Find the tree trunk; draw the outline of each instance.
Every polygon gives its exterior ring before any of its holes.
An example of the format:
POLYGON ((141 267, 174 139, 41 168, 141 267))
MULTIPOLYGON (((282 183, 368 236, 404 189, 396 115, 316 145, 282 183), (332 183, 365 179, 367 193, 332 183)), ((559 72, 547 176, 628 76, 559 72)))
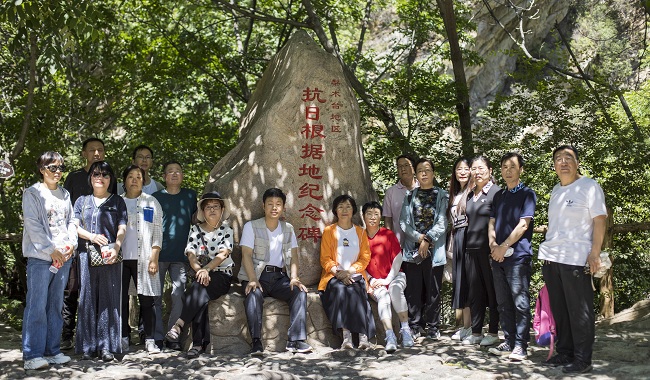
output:
POLYGON ((472 137, 469 95, 464 68, 464 64, 461 50, 459 44, 459 40, 452 0, 436 0, 439 7, 449 42, 452 63, 455 80, 456 103, 456 107, 459 118, 462 148, 462 154, 466 157, 470 157, 474 155, 474 151, 472 137))
MULTIPOLYGON (((612 266, 600 280, 600 314, 606 318, 610 318, 614 316, 614 298, 613 275, 613 270, 614 260, 610 253, 610 258, 612 261, 612 266)), ((604 239, 602 249, 611 253, 611 249, 613 246, 613 223, 612 210, 608 208, 608 214, 606 230, 604 239)))

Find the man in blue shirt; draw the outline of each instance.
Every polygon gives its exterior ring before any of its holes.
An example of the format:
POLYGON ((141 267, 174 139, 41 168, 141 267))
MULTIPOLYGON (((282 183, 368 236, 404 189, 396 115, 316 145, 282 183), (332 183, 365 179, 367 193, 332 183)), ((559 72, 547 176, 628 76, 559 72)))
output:
MULTIPOLYGON (((159 258, 159 272, 161 283, 165 283, 165 275, 168 271, 172 283, 170 315, 165 332, 169 331, 180 316, 182 309, 188 263, 185 252, 192 216, 197 209, 197 194, 194 190, 182 188, 183 172, 181 164, 176 161, 168 161, 163 168, 163 178, 166 184, 166 188, 153 194, 160 204, 163 211, 163 243, 159 258)), ((156 317, 156 337, 164 336, 162 318, 162 297, 158 297, 154 300, 156 317)), ((168 342, 168 347, 177 350, 181 349, 180 344, 168 342)))
POLYGON ((503 355, 508 354, 510 359, 519 361, 527 358, 527 350, 531 317, 529 289, 531 273, 533 220, 536 203, 536 194, 519 180, 524 168, 524 160, 520 154, 511 152, 505 154, 501 159, 501 173, 507 187, 495 194, 488 229, 488 235, 491 252, 491 264, 501 326, 504 332, 505 341, 497 347, 489 350, 492 354, 503 355))

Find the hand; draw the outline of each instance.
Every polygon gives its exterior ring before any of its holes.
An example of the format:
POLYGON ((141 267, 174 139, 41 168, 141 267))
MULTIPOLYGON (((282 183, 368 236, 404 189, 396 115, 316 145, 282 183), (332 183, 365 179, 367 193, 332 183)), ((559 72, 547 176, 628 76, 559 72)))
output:
POLYGON ((497 245, 498 246, 494 246, 491 250, 491 255, 490 255, 493 260, 497 262, 503 262, 505 258, 505 254, 508 248, 508 247, 501 246, 497 245))
POLYGON ((388 283, 386 280, 387 279, 372 279, 375 281, 371 281, 371 286, 373 289, 377 289, 385 286, 389 284, 388 283))
POLYGON ((290 282, 290 290, 293 291, 293 287, 296 286, 302 291, 305 292, 307 292, 307 288, 301 283, 300 279, 296 278, 292 278, 290 282))
POLYGON ((113 248, 112 248, 110 249, 109 250, 110 254, 107 260, 108 265, 109 264, 112 264, 116 262, 118 255, 117 251, 113 248))
POLYGON ((430 245, 428 241, 424 240, 422 240, 419 245, 418 250, 418 254, 424 259, 428 257, 429 255, 429 249, 430 245))
POLYGON ((590 273, 592 274, 596 273, 599 269, 601 264, 600 255, 599 251, 598 253, 592 251, 589 255, 587 261, 588 264, 590 269, 590 273))
POLYGON ((64 257, 64 261, 66 261, 66 262, 71 258, 74 253, 74 248, 69 248, 66 252, 62 252, 64 257))
POLYGON ((345 270, 338 270, 335 275, 337 279, 338 279, 343 282, 346 278, 350 277, 350 275, 349 271, 345 270))
POLYGON ((150 275, 153 275, 157 273, 158 271, 158 261, 156 260, 152 260, 150 259, 148 267, 148 271, 150 275))
POLYGON ((91 240, 92 243, 95 243, 99 245, 100 247, 103 246, 107 245, 109 242, 107 237, 103 235, 97 234, 95 234, 91 240))
POLYGON ((62 266, 65 261, 67 261, 62 253, 57 249, 55 249, 53 253, 50 255, 52 259, 52 265, 58 266, 58 267, 62 266))
POLYGON ((200 268, 196 273, 196 278, 199 283, 204 286, 208 286, 210 279, 209 271, 205 268, 200 268))
POLYGON ((255 290, 259 288, 260 291, 263 292, 263 290, 260 284, 256 281, 249 281, 247 285, 245 290, 245 294, 248 295, 250 292, 255 290))

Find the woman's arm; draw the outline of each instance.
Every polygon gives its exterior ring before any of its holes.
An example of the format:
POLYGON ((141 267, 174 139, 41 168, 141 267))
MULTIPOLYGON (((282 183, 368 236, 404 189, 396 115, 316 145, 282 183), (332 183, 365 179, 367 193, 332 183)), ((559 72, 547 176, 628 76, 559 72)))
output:
POLYGON ((331 225, 325 228, 321 241, 320 258, 320 262, 323 269, 327 272, 334 274, 336 274, 336 270, 338 266, 338 262, 331 258, 336 257, 336 248, 334 245, 334 234, 335 228, 331 227, 336 225, 331 225))

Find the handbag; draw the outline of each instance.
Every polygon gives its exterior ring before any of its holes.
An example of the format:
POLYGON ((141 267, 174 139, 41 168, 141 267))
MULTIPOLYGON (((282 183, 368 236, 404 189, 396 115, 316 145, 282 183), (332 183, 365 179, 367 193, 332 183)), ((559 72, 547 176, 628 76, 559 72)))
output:
POLYGON ((414 263, 418 265, 423 261, 425 260, 425 257, 423 257, 419 254, 419 250, 417 248, 412 250, 407 249, 403 249, 402 253, 404 258, 406 262, 410 262, 414 263))
MULTIPOLYGON (((205 251, 205 254, 195 255, 199 264, 202 268, 210 262, 211 260, 207 253, 207 244, 204 238, 203 234, 200 233, 198 234, 201 240, 201 245, 198 250, 205 251)), ((192 268, 191 264, 189 267, 189 276, 193 278, 196 278, 196 271, 192 268)))
MULTIPOLYGON (((110 264, 105 261, 100 252, 98 252, 94 244, 95 243, 88 242, 86 243, 87 249, 89 256, 89 260, 90 266, 96 267, 106 265, 111 265, 123 262, 122 261, 122 256, 119 251, 115 262, 110 264)), ((83 228, 87 230, 85 222, 85 218, 82 217, 83 228)), ((84 200, 84 206, 82 210, 85 210, 86 202, 89 196, 86 196, 84 200)), ((115 245, 114 244, 109 244, 110 249, 115 245)))

